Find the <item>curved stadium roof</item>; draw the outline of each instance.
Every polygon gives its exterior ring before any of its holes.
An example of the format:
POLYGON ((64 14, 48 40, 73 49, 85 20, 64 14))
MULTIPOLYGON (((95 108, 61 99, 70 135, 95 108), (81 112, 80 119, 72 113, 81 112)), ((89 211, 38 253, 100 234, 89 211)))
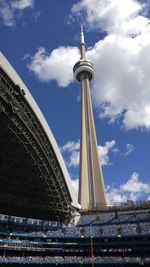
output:
POLYGON ((27 88, 17 73, 1 52, 0 55, 0 180, 1 184, 0 191, 0 212, 20 216, 53 220, 66 220, 71 212, 75 208, 80 208, 73 191, 70 177, 54 137, 41 111, 27 88))

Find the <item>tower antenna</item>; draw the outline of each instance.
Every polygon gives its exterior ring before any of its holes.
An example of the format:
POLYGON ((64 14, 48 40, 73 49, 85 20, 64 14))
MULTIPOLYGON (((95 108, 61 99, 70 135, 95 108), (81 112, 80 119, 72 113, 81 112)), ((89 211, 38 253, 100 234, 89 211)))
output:
POLYGON ((80 25, 81 29, 81 33, 80 31, 81 37, 81 44, 85 44, 84 34, 83 29, 83 24, 81 23, 80 25))
POLYGON ((81 59, 85 59, 86 55, 86 48, 84 34, 83 30, 83 26, 84 25, 80 24, 81 29, 80 34, 80 47, 81 59))

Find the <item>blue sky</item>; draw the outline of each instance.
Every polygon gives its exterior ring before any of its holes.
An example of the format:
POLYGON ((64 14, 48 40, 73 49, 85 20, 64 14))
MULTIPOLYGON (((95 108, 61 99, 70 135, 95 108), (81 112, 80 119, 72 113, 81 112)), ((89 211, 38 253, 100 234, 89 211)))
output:
POLYGON ((41 109, 51 129, 60 148, 73 182, 73 186, 77 192, 79 165, 80 111, 80 86, 74 82, 72 71, 73 66, 79 58, 79 39, 80 23, 83 22, 87 48, 87 57, 95 64, 96 76, 91 86, 91 91, 97 135, 99 152, 103 168, 103 172, 109 200, 111 202, 125 201, 129 199, 136 200, 150 199, 149 165, 150 151, 150 77, 149 73, 150 67, 150 40, 149 11, 150 5, 148 1, 124 0, 82 0, 78 1, 68 0, 0 0, 0 30, 1 36, 0 49, 14 67, 25 83, 41 109))

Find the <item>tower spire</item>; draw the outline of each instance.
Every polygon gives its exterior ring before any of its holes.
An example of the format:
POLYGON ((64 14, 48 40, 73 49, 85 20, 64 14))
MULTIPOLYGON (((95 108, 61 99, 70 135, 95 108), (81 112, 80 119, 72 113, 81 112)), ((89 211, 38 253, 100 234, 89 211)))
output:
POLYGON ((85 59, 86 55, 85 54, 86 50, 85 39, 84 38, 83 25, 81 24, 80 40, 80 47, 81 59, 85 59))
POLYGON ((83 25, 81 23, 80 25, 81 29, 81 33, 80 34, 81 38, 80 40, 81 42, 79 43, 84 44, 85 44, 84 35, 83 29, 83 25))
POLYGON ((92 107, 90 89, 90 82, 94 77, 95 72, 94 65, 90 61, 86 59, 86 47, 84 39, 83 27, 81 24, 81 35, 80 46, 81 58, 75 65, 73 69, 74 74, 75 78, 81 85, 81 126, 80 149, 80 168, 79 191, 79 201, 82 209, 88 209, 89 207, 94 208, 98 207, 98 205, 102 205, 107 206, 103 176, 99 159, 96 134, 92 107))

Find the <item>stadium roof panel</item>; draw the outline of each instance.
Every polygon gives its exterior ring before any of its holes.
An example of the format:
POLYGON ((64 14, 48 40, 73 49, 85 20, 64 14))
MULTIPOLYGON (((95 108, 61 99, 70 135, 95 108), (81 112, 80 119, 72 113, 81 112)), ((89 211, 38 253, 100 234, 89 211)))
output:
MULTIPOLYGON (((50 199, 55 202, 54 199, 61 204, 61 197, 64 197, 64 206, 61 207, 65 211, 69 206, 79 209, 80 207, 73 192, 71 180, 57 144, 53 135, 43 115, 28 89, 14 69, 0 51, 0 71, 1 69, 0 78, 0 110, 4 118, 0 119, 1 128, 7 129, 7 134, 5 131, 1 131, 1 140, 4 134, 8 136, 8 139, 2 141, 10 142, 10 146, 14 146, 14 144, 21 150, 20 154, 23 158, 25 167, 30 169, 27 172, 29 176, 31 166, 32 172, 37 170, 36 177, 40 182, 40 177, 43 177, 44 181, 40 189, 49 202, 50 199), (27 159, 32 158, 27 165, 27 159), (33 166, 31 163, 33 160, 33 166)), ((26 188, 26 182, 22 179, 26 179, 25 174, 21 174, 20 178, 16 172, 16 176, 23 181, 26 188)), ((18 165, 20 169, 21 159, 16 157, 16 162, 12 163, 18 165)), ((31 177, 37 185, 38 183, 31 174, 31 177)), ((2 168, 0 168, 0 175, 2 181, 2 168)), ((12 154, 8 149, 7 154, 14 155, 14 151, 12 154)), ((47 204, 47 213, 50 208, 49 203, 47 204)), ((34 217, 38 217, 38 213, 37 211, 34 217)), ((61 209, 57 212, 61 214, 61 209)), ((4 189, 8 187, 3 185, 4 189)), ((39 218, 42 216, 39 212, 39 218)), ((27 197, 27 193, 23 195, 27 197)), ((7 188, 7 193, 10 193, 7 188)), ((26 214, 30 216, 31 218, 31 214, 26 214)), ((17 178, 13 181, 16 182, 17 178)), ((33 196, 33 202, 35 200, 33 196)), ((48 217, 48 213, 45 217, 48 217)), ((46 213, 46 206, 45 208, 44 207, 46 213)), ((10 161, 9 155, 8 157, 10 161)))

